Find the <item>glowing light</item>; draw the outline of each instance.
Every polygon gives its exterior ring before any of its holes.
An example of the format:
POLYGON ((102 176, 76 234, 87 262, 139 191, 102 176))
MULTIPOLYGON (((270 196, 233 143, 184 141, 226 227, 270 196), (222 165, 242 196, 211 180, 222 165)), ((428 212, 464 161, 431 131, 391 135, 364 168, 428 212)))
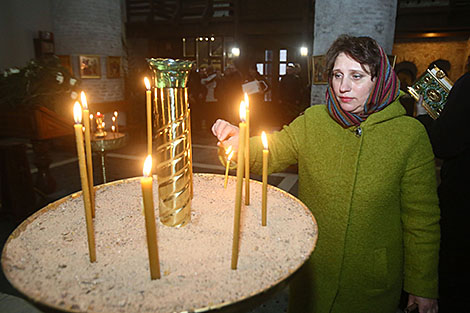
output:
POLYGON ((77 100, 74 105, 73 112, 74 116, 74 120, 76 124, 80 124, 82 120, 82 109, 80 104, 77 100))
POLYGON ((152 167, 152 156, 150 155, 148 155, 144 163, 143 171, 143 175, 146 177, 148 177, 150 174, 152 167))
POLYGON ((148 78, 146 77, 145 76, 144 81, 145 85, 147 90, 150 90, 150 83, 148 78))

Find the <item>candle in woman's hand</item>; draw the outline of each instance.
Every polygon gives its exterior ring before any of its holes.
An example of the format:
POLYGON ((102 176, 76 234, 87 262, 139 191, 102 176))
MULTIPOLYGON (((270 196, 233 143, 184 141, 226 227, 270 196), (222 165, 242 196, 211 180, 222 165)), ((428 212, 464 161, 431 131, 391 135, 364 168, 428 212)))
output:
POLYGON ((150 84, 149 79, 145 76, 144 81, 147 90, 146 91, 146 105, 147 125, 147 153, 152 156, 152 133, 151 112, 151 95, 150 84))
POLYGON ((157 237, 153 199, 153 180, 151 174, 152 162, 152 158, 149 154, 145 161, 143 171, 144 177, 141 178, 141 184, 143 197, 146 231, 149 260, 151 279, 160 279, 160 270, 158 250, 157 237))
POLYGON ((245 93, 244 96, 245 109, 246 121, 246 127, 245 150, 245 205, 249 205, 250 203, 250 165, 249 156, 250 152, 249 148, 250 126, 250 120, 249 99, 247 93, 245 93))
POLYGON ((84 204, 87 233, 88 244, 90 261, 95 263, 96 259, 96 254, 94 234, 93 220, 92 215, 89 189, 86 166, 85 159, 85 155, 83 143, 83 134, 81 121, 82 119, 82 110, 79 102, 77 101, 74 106, 74 115, 75 123, 74 128, 76 137, 76 141, 78 158, 80 175, 82 188, 82 192, 84 204))
POLYGON ((232 146, 230 146, 227 150, 228 155, 226 163, 226 169, 225 173, 224 188, 226 188, 227 187, 228 175, 230 165, 232 156, 233 156, 234 152, 232 149, 232 146))
POLYGON ((85 145, 88 182, 90 198, 92 217, 95 218, 95 201, 94 184, 93 175, 92 156, 90 126, 90 120, 86 118, 89 114, 86 96, 82 90, 81 95, 81 101, 83 110, 85 133, 85 145))
POLYGON ((238 256, 239 242, 240 218, 242 197, 243 181, 244 163, 245 159, 244 156, 246 140, 246 125, 245 121, 246 115, 244 102, 242 101, 240 105, 240 115, 241 121, 239 124, 239 138, 238 155, 237 178, 236 192, 235 205, 234 224, 233 241, 232 250, 231 269, 237 269, 238 256))
POLYGON ((266 226, 267 222, 267 186, 268 170, 267 172, 268 166, 268 154, 269 154, 267 137, 265 132, 263 131, 261 136, 263 145, 264 146, 263 151, 263 158, 262 179, 262 226, 266 226))

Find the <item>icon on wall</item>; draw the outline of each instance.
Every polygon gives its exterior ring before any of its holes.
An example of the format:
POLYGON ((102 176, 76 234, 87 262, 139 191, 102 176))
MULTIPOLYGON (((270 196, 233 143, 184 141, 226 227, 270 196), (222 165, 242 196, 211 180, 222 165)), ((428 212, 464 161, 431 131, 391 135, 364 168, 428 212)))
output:
POLYGON ((96 55, 80 55, 79 58, 80 77, 83 78, 101 78, 100 56, 96 55))

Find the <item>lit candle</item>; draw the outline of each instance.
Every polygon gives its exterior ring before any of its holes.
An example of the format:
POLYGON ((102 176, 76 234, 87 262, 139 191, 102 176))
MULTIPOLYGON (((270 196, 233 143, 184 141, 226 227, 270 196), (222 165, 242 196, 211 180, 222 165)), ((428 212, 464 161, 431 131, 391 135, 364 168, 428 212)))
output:
POLYGON ((114 113, 113 113, 115 118, 116 126, 116 132, 119 132, 118 119, 118 111, 114 111, 114 113))
POLYGON ((85 146, 88 181, 90 199, 92 216, 94 219, 95 215, 95 202, 94 183, 93 176, 92 155, 90 129, 90 120, 85 117, 89 115, 89 113, 86 96, 82 90, 81 95, 81 101, 83 112, 83 116, 85 116, 84 120, 85 136, 85 146))
POLYGON ((226 165, 225 177, 224 184, 224 188, 226 188, 227 187, 228 175, 230 165, 232 156, 233 156, 234 152, 232 149, 232 146, 230 146, 227 150, 228 155, 226 165))
POLYGON ((240 105, 240 115, 241 121, 239 124, 239 140, 238 155, 237 178, 235 206, 234 222, 233 241, 232 250, 231 269, 237 269, 238 256, 239 242, 240 218, 241 207, 242 197, 243 181, 244 165, 245 158, 244 158, 246 135, 246 125, 245 121, 246 117, 245 105, 243 100, 240 105))
POLYGON ((82 189, 83 200, 84 202, 85 214, 87 229, 87 233, 89 253, 90 261, 95 263, 96 259, 95 242, 94 235, 93 222, 89 192, 89 188, 87 174, 85 159, 85 155, 83 143, 83 137, 81 119, 82 121, 82 110, 79 102, 77 101, 74 106, 74 117, 75 121, 74 128, 75 132, 79 166, 82 189))
POLYGON ((264 147, 263 152, 263 160, 262 181, 262 226, 266 226, 267 222, 267 193, 268 163, 268 154, 269 154, 267 137, 265 132, 263 130, 261 138, 264 147))
POLYGON ((146 99, 147 129, 147 145, 148 149, 147 153, 152 156, 152 134, 151 113, 151 96, 150 83, 147 77, 145 77, 144 80, 146 88, 146 99))
POLYGON ((245 205, 249 205, 250 203, 250 170, 249 153, 250 155, 249 147, 250 121, 249 100, 247 93, 245 93, 244 96, 245 100, 246 122, 246 129, 245 150, 245 205))
POLYGON ((93 114, 90 114, 89 116, 90 122, 89 120, 90 124, 90 132, 94 131, 93 130, 93 125, 92 127, 93 123, 93 114))
POLYGON ((151 279, 160 279, 160 270, 158 250, 157 237, 153 199, 153 179, 151 175, 152 161, 151 155, 148 155, 145 161, 143 171, 144 177, 141 178, 141 184, 143 199, 145 219, 147 243, 149 260, 151 279))

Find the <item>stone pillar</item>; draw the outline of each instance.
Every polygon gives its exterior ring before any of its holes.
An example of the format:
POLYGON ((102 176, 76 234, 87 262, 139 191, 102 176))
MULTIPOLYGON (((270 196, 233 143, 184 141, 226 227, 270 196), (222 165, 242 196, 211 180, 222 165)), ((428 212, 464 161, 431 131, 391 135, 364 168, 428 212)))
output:
POLYGON ((122 40, 123 32, 122 28, 121 1, 117 0, 84 0, 80 1, 72 0, 63 0, 59 1, 52 1, 52 11, 56 55, 70 55, 75 77, 80 78, 78 55, 96 55, 100 57, 101 78, 84 78, 81 85, 86 92, 90 104, 100 102, 119 101, 124 99, 124 80, 121 69, 121 78, 107 78, 107 56, 121 56, 121 63, 124 55, 122 40))
MULTIPOLYGON (((369 36, 375 39, 384 49, 387 54, 391 54, 393 48, 397 2, 396 0, 339 0, 335 1, 327 0, 315 0, 314 32, 313 55, 324 55, 334 40, 341 34, 347 34, 355 36, 369 36)), ((311 104, 316 104, 325 103, 325 99, 326 85, 317 85, 313 84, 311 92, 311 104)))

